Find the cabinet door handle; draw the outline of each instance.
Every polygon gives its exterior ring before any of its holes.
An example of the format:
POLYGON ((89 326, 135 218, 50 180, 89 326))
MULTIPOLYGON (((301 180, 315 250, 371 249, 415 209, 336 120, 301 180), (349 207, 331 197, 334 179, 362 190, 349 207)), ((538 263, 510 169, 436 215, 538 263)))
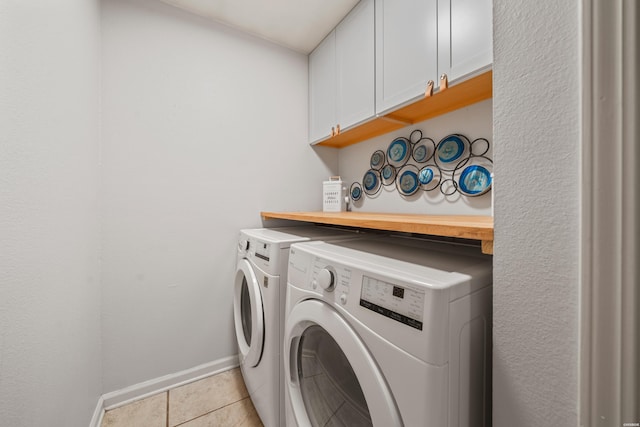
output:
POLYGON ((440 77, 440 91, 446 90, 448 87, 448 79, 447 75, 443 73, 440 77))
POLYGON ((433 94, 434 82, 433 80, 429 80, 427 83, 425 91, 425 97, 431 97, 433 94))

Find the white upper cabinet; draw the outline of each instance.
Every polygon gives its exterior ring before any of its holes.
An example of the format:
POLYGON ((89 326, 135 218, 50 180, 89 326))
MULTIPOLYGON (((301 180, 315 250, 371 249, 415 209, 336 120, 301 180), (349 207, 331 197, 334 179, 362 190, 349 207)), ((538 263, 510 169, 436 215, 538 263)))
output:
POLYGON ((346 129, 374 116, 375 112, 375 77, 374 0, 362 0, 309 56, 309 100, 310 104, 309 139, 312 143, 328 138, 332 135, 332 129, 346 129))
POLYGON ((492 62, 492 0, 376 0, 376 114, 383 114, 400 106, 423 97, 429 80, 433 80, 436 88, 439 84, 439 77, 445 73, 450 82, 488 67, 492 62))
POLYGON ((337 79, 337 116, 340 127, 344 129, 374 116, 375 112, 375 73, 374 0, 362 0, 336 28, 336 53, 337 79))
MULTIPOLYGON (((398 112, 400 108, 424 98, 429 81, 433 81, 435 91, 439 88, 441 75, 446 74, 449 83, 455 84, 463 82, 490 68, 492 61, 492 0, 362 0, 311 54, 309 59, 310 79, 310 143, 323 141, 334 135, 332 129, 338 132, 361 125, 366 126, 372 123, 382 129, 389 128, 378 126, 381 120, 369 123, 371 118, 398 112)), ((331 140, 345 143, 353 136, 353 132, 331 140)), ((390 117, 395 120, 411 122, 412 118, 390 117)), ((488 95, 491 96, 491 82, 488 81, 488 95)), ((458 104, 466 104, 463 98, 458 104)), ((483 90, 487 84, 483 79, 483 90)))
POLYGON ((438 76, 437 58, 438 54, 437 0, 376 0, 376 112, 380 114, 416 98, 424 95, 428 80, 436 81, 438 76))
POLYGON ((447 74, 449 82, 492 65, 492 0, 438 0, 438 74, 447 74))
POLYGON ((310 142, 318 141, 331 136, 331 128, 336 126, 336 79, 335 32, 333 30, 309 56, 309 136, 310 142))

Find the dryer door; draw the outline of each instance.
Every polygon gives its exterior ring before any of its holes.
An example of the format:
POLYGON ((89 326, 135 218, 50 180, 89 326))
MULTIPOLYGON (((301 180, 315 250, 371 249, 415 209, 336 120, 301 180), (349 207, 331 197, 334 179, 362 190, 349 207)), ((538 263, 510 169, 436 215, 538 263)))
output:
POLYGON ((295 305, 287 318, 285 329, 285 354, 289 356, 285 363, 285 378, 292 411, 299 427, 334 425, 399 427, 403 425, 392 395, 371 354, 355 332, 344 319, 330 306, 318 300, 307 300, 295 305))
POLYGON ((242 259, 238 263, 235 279, 234 292, 234 321, 241 362, 247 366, 252 367, 256 366, 259 362, 262 354, 264 337, 264 318, 262 297, 258 281, 251 265, 246 259, 242 259))

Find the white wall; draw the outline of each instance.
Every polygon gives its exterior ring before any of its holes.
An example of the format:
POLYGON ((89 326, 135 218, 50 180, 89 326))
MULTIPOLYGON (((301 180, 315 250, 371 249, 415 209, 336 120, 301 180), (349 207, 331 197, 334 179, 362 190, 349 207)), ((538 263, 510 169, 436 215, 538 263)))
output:
POLYGON ((54 2, 1 1, 0 9, 0 425, 16 427, 88 425, 101 393, 98 179, 99 149, 99 9, 97 1, 61 0, 54 2))
MULTIPOLYGON (((377 150, 387 151, 390 143, 397 137, 409 138, 412 132, 417 129, 421 130, 424 137, 429 137, 437 144, 442 138, 454 133, 461 133, 471 141, 480 138, 486 138, 490 143, 490 149, 486 156, 492 159, 493 138, 492 133, 492 100, 487 100, 438 117, 424 121, 366 141, 343 148, 339 152, 339 173, 348 188, 354 182, 363 183, 363 176, 370 167, 371 155, 377 150)), ((353 204, 353 211, 430 214, 491 215, 491 192, 475 197, 462 196, 459 192, 446 197, 437 189, 430 191, 420 191, 409 197, 401 196, 394 185, 382 187, 379 193, 373 196, 365 196, 359 201, 353 204)))
POLYGON ((104 154, 103 313, 104 388, 106 392, 236 354, 235 337, 232 326, 232 292, 237 232, 242 228, 261 226, 259 210, 321 210, 322 181, 337 170, 337 152, 332 149, 311 150, 307 144, 307 57, 151 0, 105 0, 102 4, 103 52, 102 94, 104 154))
POLYGON ((579 196, 580 134, 579 1, 535 3, 518 0, 494 0, 494 151, 498 180, 495 196, 494 285, 494 389, 493 403, 494 427, 518 426, 553 427, 578 425, 579 283, 579 196))

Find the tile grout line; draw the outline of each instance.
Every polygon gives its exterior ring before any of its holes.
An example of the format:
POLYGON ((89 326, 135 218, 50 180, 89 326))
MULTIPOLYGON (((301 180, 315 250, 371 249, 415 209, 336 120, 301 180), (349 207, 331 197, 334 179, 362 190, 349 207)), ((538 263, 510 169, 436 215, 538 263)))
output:
POLYGON ((170 390, 167 390, 166 411, 166 427, 169 427, 169 409, 170 405, 169 404, 170 394, 170 390))
POLYGON ((205 413, 191 419, 185 421, 174 426, 172 427, 179 427, 185 424, 213 413, 223 409, 230 406, 251 398, 250 397, 249 395, 238 400, 220 407, 211 411, 205 413))

